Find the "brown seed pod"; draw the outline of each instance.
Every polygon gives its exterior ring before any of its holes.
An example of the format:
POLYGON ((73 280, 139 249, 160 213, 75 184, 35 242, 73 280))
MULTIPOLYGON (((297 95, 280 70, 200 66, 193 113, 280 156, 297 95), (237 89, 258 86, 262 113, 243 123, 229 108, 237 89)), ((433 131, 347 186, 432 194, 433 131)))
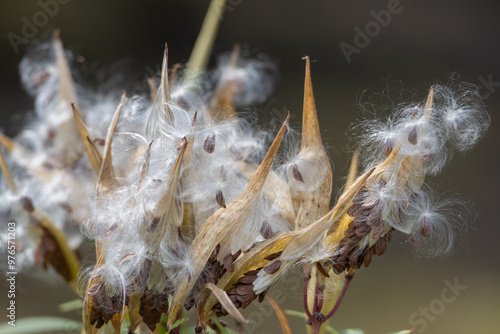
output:
POLYGON ((146 289, 142 297, 140 302, 139 313, 143 318, 144 323, 146 324, 151 331, 155 331, 156 325, 160 322, 162 313, 167 313, 169 308, 168 299, 169 295, 167 292, 159 293, 152 291, 154 290, 146 289))

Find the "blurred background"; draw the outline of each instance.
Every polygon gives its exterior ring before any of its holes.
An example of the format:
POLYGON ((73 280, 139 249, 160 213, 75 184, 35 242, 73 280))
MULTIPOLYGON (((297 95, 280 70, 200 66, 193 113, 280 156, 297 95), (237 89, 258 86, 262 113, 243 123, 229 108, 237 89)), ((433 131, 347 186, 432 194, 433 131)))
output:
MULTIPOLYGON (((493 120, 489 133, 472 152, 456 155, 440 176, 427 181, 440 192, 457 193, 474 203, 472 216, 476 218, 464 245, 446 259, 424 259, 416 257, 412 247, 402 238, 395 238, 384 257, 376 257, 369 269, 362 269, 356 276, 342 305, 331 323, 336 329, 361 327, 369 334, 376 334, 416 327, 418 333, 500 333, 500 226, 498 217, 500 156, 499 150, 500 70, 500 3, 495 1, 388 1, 312 1, 280 0, 270 1, 230 0, 227 4, 214 49, 214 55, 231 50, 233 42, 239 42, 253 54, 265 53, 276 63, 279 75, 271 98, 259 108, 259 119, 283 118, 284 110, 291 110, 293 126, 299 128, 303 91, 304 67, 303 55, 309 55, 312 60, 312 78, 323 138, 334 164, 334 188, 340 189, 350 160, 346 130, 361 114, 357 105, 372 96, 383 106, 388 100, 374 95, 391 89, 418 100, 424 99, 431 84, 437 82, 446 83, 451 73, 458 73, 462 80, 478 85, 493 120), (453 302, 443 302, 442 291, 455 283, 461 285, 453 302), (391 16, 380 15, 382 9, 391 16), (359 38, 360 31, 368 35, 359 38)), ((48 39, 54 28, 61 28, 63 42, 83 63, 79 65, 89 84, 97 87, 102 77, 88 74, 103 70, 108 77, 119 73, 121 79, 116 89, 139 86, 161 62, 164 42, 168 42, 170 63, 187 61, 208 6, 208 1, 92 1, 58 0, 59 8, 43 22, 41 15, 45 1, 0 1, 0 8, 0 119, 1 130, 12 136, 19 132, 21 115, 31 111, 33 102, 20 85, 18 65, 30 44, 13 45, 8 37, 9 32, 21 36, 26 21, 41 20, 29 42, 48 39)), ((18 317, 58 314, 56 304, 75 298, 61 281, 41 282, 28 275, 18 276, 18 317)), ((260 326, 249 329, 251 333, 279 333, 278 320, 265 304, 251 306, 245 314, 260 326)), ((301 310, 301 283, 291 280, 276 288, 283 308, 301 310)), ((304 331, 302 319, 289 318, 295 334, 304 331)), ((6 300, 3 291, 0 300, 6 300)))

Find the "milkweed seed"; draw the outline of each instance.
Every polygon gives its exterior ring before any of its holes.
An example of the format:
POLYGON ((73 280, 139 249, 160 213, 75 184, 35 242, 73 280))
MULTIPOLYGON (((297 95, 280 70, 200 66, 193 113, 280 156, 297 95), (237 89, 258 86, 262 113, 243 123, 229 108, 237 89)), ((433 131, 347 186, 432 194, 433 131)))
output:
POLYGON ((215 135, 210 135, 205 139, 203 147, 206 152, 210 154, 214 152, 215 148, 215 135))

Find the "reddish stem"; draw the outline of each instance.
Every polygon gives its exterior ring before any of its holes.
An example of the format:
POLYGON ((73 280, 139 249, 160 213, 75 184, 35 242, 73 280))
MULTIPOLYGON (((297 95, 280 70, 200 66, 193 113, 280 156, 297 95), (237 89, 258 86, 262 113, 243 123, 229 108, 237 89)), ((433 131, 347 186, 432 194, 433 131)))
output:
POLYGON ((331 311, 325 316, 326 320, 327 320, 332 317, 337 310, 340 305, 350 283, 353 277, 352 275, 346 274, 345 279, 344 285, 335 305, 331 311))
POLYGON ((314 307, 313 312, 317 313, 321 311, 323 304, 323 288, 318 285, 318 283, 316 283, 315 290, 314 307))
POLYGON ((314 319, 312 315, 309 310, 308 305, 308 300, 307 296, 308 288, 308 284, 310 277, 310 275, 304 275, 304 280, 303 297, 304 309, 307 316, 310 321, 314 322, 314 319))

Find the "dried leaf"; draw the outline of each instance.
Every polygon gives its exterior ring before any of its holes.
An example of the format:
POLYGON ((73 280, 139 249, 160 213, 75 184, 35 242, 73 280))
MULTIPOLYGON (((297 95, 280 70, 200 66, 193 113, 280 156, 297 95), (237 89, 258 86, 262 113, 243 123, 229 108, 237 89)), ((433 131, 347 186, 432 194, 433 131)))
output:
POLYGON ((283 334, 291 334, 292 332, 290 326, 286 317, 284 313, 277 303, 271 298, 267 295, 266 298, 270 303, 278 317, 279 320, 282 328, 283 334))
POLYGON ((225 291, 220 289, 212 283, 207 283, 206 287, 211 290, 216 297, 224 308, 235 321, 241 324, 248 322, 234 305, 225 291))

